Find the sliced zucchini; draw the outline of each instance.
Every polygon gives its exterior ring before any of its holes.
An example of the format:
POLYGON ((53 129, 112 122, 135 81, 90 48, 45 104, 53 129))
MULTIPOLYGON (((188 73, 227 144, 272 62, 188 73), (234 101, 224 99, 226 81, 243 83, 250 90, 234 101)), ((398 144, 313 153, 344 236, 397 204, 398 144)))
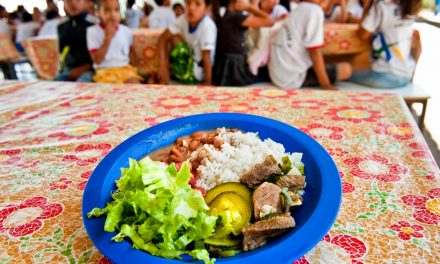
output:
POLYGON ((242 196, 248 203, 252 203, 252 195, 250 190, 244 185, 240 183, 234 182, 227 182, 229 183, 225 183, 218 185, 207 192, 204 198, 206 203, 209 204, 220 194, 226 192, 234 192, 242 196))
POLYGON ((218 252, 230 250, 240 249, 242 245, 242 241, 239 239, 232 239, 227 236, 225 237, 220 238, 210 237, 205 239, 204 242, 207 247, 209 251, 216 251, 218 252))
POLYGON ((215 216, 221 216, 222 220, 220 226, 219 231, 225 228, 230 232, 231 232, 235 235, 239 235, 244 227, 248 225, 250 222, 252 211, 252 205, 244 198, 240 195, 234 192, 223 192, 216 197, 209 205, 209 214, 215 216))

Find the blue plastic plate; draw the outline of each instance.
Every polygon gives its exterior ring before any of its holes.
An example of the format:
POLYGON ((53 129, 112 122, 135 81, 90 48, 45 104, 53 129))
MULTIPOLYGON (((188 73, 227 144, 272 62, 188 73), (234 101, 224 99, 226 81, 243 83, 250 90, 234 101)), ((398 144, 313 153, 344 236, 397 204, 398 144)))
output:
POLYGON ((281 122, 263 117, 251 115, 234 113, 213 113, 189 116, 162 123, 144 130, 127 139, 110 152, 99 164, 92 174, 84 191, 82 210, 82 214, 85 227, 90 238, 98 249, 108 258, 115 263, 157 263, 166 264, 188 262, 193 262, 192 257, 184 256, 182 260, 172 260, 154 256, 142 251, 133 249, 131 243, 126 241, 120 243, 112 242, 111 238, 116 234, 105 232, 103 228, 105 217, 87 219, 86 214, 95 207, 104 207, 111 198, 110 194, 115 190, 115 182, 120 176, 120 168, 128 166, 128 159, 133 158, 138 160, 155 150, 171 144, 179 137, 201 130, 211 130, 219 127, 234 128, 249 132, 258 132, 261 139, 269 138, 284 145, 287 152, 302 152, 307 184, 304 197, 304 204, 292 212, 297 225, 294 229, 272 240, 263 247, 228 258, 218 258, 216 263, 291 263, 302 256, 318 243, 331 227, 337 216, 341 201, 342 193, 340 177, 336 166, 332 159, 320 144, 300 130, 281 122))

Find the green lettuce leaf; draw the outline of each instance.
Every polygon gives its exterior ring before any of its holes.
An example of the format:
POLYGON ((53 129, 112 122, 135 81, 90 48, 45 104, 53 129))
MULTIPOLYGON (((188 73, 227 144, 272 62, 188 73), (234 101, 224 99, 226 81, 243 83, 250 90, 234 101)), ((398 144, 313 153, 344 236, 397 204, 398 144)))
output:
POLYGON ((113 200, 103 209, 95 208, 86 215, 90 217, 99 217, 106 214, 106 220, 104 226, 105 231, 118 233, 111 239, 118 243, 126 239, 131 240, 134 248, 146 251, 153 255, 169 258, 180 259, 182 254, 188 254, 197 259, 202 260, 206 263, 213 263, 216 259, 209 259, 209 253, 202 247, 194 247, 202 241, 213 234, 217 220, 217 216, 211 216, 207 213, 209 208, 206 204, 200 191, 192 189, 188 182, 191 176, 189 163, 184 162, 178 172, 174 164, 167 166, 163 163, 154 161, 147 157, 138 162, 132 159, 129 160, 129 168, 121 169, 121 177, 116 182, 117 190, 112 195, 113 200))

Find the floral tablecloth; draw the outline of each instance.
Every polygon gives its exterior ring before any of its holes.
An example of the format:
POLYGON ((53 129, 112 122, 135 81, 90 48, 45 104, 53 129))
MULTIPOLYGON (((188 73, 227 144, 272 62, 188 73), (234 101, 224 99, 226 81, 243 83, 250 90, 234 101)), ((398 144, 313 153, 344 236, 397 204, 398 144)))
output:
POLYGON ((90 242, 82 223, 81 214, 82 194, 91 172, 102 158, 118 144, 135 133, 153 125, 173 118, 204 112, 224 111, 256 114, 280 120, 299 128, 316 139, 326 148, 337 164, 343 184, 343 200, 340 212, 333 227, 320 243, 295 263, 437 263, 440 258, 440 172, 420 132, 401 99, 393 94, 334 92, 315 90, 288 90, 249 88, 219 88, 192 86, 181 87, 175 86, 112 85, 44 82, 2 82, 0 86, 0 194, 0 263, 56 263, 60 262, 79 263, 109 263, 90 242))

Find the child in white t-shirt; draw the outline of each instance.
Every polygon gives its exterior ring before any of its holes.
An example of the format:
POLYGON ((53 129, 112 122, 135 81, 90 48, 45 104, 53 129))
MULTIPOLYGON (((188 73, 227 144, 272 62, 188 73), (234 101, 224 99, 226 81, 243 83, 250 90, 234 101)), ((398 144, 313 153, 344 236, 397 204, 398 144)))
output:
POLYGON ((350 23, 360 23, 363 15, 364 6, 365 5, 363 4, 371 0, 348 0, 347 5, 347 22, 350 23))
POLYGON ((332 90, 336 89, 332 84, 339 80, 349 79, 351 72, 351 68, 348 63, 344 63, 329 65, 325 65, 321 49, 324 43, 324 16, 322 8, 319 6, 320 0, 307 0, 299 3, 297 7, 287 17, 282 27, 275 36, 271 48, 271 54, 269 64, 269 73, 273 83, 283 88, 299 88, 303 86, 316 86, 320 85, 323 89, 332 90))
POLYGON ((275 20, 280 20, 288 16, 288 10, 283 6, 279 4, 279 0, 261 0, 259 4, 259 8, 266 13, 275 20))
POLYGON ((347 20, 347 7, 346 0, 323 0, 325 1, 321 1, 321 7, 323 8, 326 21, 342 23, 345 23, 347 20))
POLYGON ((50 10, 46 12, 45 13, 46 20, 43 25, 40 29, 38 35, 38 36, 43 37, 41 36, 48 37, 52 37, 57 38, 57 27, 60 22, 59 16, 57 10, 50 10))
POLYGON ((126 6, 127 8, 125 12, 125 23, 129 28, 134 29, 139 28, 140 22, 140 21, 144 15, 142 11, 133 8, 133 7, 135 3, 135 0, 128 0, 126 6))
POLYGON ((173 24, 176 19, 175 14, 171 8, 170 5, 170 0, 155 0, 157 7, 153 9, 149 17, 149 27, 151 28, 164 29, 169 27, 173 24))
POLYGON ((160 65, 158 76, 160 83, 165 84, 169 82, 169 63, 168 56, 170 52, 169 46, 176 46, 177 42, 176 37, 181 38, 189 46, 192 56, 193 66, 192 76, 198 81, 206 85, 210 85, 212 80, 212 66, 214 58, 217 34, 217 29, 215 23, 207 14, 207 9, 210 4, 210 0, 186 0, 185 5, 185 15, 180 16, 161 36, 158 42, 160 65))
POLYGON ((139 83, 141 79, 137 73, 137 69, 129 64, 132 41, 132 36, 129 28, 119 23, 121 19, 120 12, 120 8, 118 0, 101 0, 99 3, 98 12, 101 20, 101 24, 92 26, 87 28, 87 47, 92 58, 93 62, 93 67, 96 71, 93 79, 95 82, 116 83, 139 83))
POLYGON ((416 0, 406 1, 401 3, 390 0, 378 0, 373 3, 361 25, 359 32, 360 37, 366 41, 371 39, 372 45, 372 54, 373 60, 371 70, 364 70, 354 73, 351 79, 353 82, 372 87, 381 88, 392 88, 401 87, 410 83, 415 69, 415 61, 414 57, 411 53, 411 49, 413 37, 413 25, 415 21, 415 16, 421 8, 421 0, 416 0))

